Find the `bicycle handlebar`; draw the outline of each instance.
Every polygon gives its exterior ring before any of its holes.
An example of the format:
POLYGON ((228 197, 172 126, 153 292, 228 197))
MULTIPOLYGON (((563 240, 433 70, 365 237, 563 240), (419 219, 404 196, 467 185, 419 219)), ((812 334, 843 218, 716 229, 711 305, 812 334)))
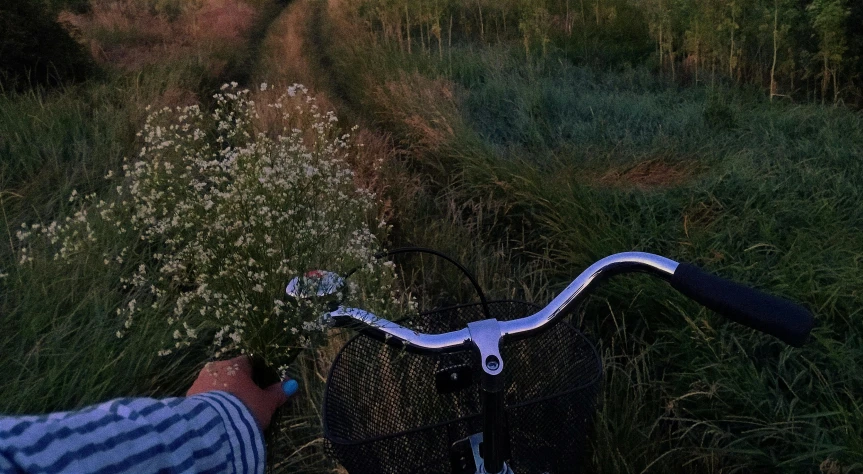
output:
POLYGON ((792 346, 799 347, 806 342, 814 325, 813 316, 808 310, 788 300, 777 297, 705 272, 697 267, 689 264, 680 264, 671 280, 671 285, 686 296, 733 321, 774 336, 792 346))
POLYGON ((346 326, 360 322, 360 328, 369 335, 388 343, 398 342, 409 348, 426 352, 443 352, 456 351, 468 346, 471 339, 467 328, 456 331, 440 334, 427 334, 418 332, 377 316, 362 309, 341 307, 327 315, 338 326, 346 326))
MULTIPOLYGON (((549 326, 579 304, 588 294, 590 289, 603 280, 619 273, 646 272, 670 282, 673 287, 688 297, 736 322, 777 337, 788 344, 797 347, 805 343, 814 324, 813 316, 808 310, 790 301, 709 274, 692 265, 679 263, 661 256, 638 252, 627 252, 609 256, 591 265, 545 307, 533 315, 514 320, 499 322, 500 336, 505 340, 513 340, 527 337, 549 326)), ((337 327, 358 323, 366 333, 391 344, 398 344, 419 352, 451 352, 467 348, 473 342, 468 328, 441 334, 424 334, 376 316, 364 310, 342 307, 327 315, 337 327)))

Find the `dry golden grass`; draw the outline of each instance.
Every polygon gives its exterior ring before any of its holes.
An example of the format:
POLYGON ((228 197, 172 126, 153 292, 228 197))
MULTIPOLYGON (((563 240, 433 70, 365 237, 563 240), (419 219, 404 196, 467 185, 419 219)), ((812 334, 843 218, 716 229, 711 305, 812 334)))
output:
MULTIPOLYGON (((642 189, 663 188, 668 188, 684 184, 698 172, 697 168, 678 161, 670 162, 662 158, 651 158, 632 165, 627 165, 623 167, 612 168, 597 178, 597 182, 606 186, 642 189)), ((696 163, 696 159, 691 162, 696 163)))
MULTIPOLYGON (((319 82, 310 64, 309 58, 305 52, 308 34, 309 11, 312 7, 310 0, 298 0, 287 7, 273 23, 262 46, 258 69, 253 79, 257 84, 266 83, 270 86, 266 91, 256 91, 254 99, 258 104, 271 101, 283 93, 287 87, 293 84, 301 84, 308 88, 310 95, 314 97, 317 105, 323 112, 335 110, 334 104, 319 87, 319 82)), ((260 110, 259 129, 280 131, 282 126, 281 112, 277 110, 260 110)))
POLYGON ((388 81, 382 86, 374 86, 374 97, 387 119, 406 128, 404 132, 414 147, 434 151, 452 140, 460 123, 458 111, 454 96, 455 85, 450 81, 442 78, 431 79, 416 73, 409 75, 405 74, 398 80, 388 81), (410 103, 410 108, 404 105, 410 103))
POLYGON ((316 95, 322 104, 329 104, 320 92, 317 78, 313 72, 306 51, 306 40, 308 32, 309 13, 312 7, 309 0, 297 0, 289 5, 271 27, 270 32, 264 42, 258 77, 260 83, 269 80, 276 84, 288 85, 294 83, 304 84, 316 95))
POLYGON ((218 74, 227 62, 218 58, 224 52, 243 47, 248 32, 255 19, 256 9, 240 0, 199 0, 179 4, 176 15, 169 15, 154 9, 141 0, 94 0, 90 12, 85 14, 61 13, 60 21, 69 27, 80 41, 86 44, 94 58, 101 63, 132 71, 139 70, 146 66, 176 60, 186 60, 194 58, 207 65, 210 73, 218 74))
MULTIPOLYGON (((322 111, 335 111, 342 120, 337 106, 340 102, 331 100, 327 93, 328 78, 319 77, 319 71, 312 67, 307 49, 312 47, 310 23, 313 19, 312 11, 316 7, 311 0, 297 0, 288 6, 274 23, 264 41, 255 82, 269 84, 267 91, 256 91, 252 99, 261 104, 274 99, 283 92, 287 86, 296 83, 305 85, 322 111)), ((390 136, 370 129, 364 125, 351 132, 359 145, 350 156, 350 165, 355 172, 355 181, 359 187, 370 190, 382 199, 378 218, 388 219, 392 217, 393 209, 392 200, 387 197, 388 183, 392 182, 392 176, 384 177, 387 173, 392 174, 392 169, 385 170, 395 157, 395 147, 390 136)), ((258 126, 260 130, 278 131, 282 129, 282 117, 278 110, 265 110, 261 109, 258 126)), ((355 124, 342 122, 341 126, 346 130, 355 124)))

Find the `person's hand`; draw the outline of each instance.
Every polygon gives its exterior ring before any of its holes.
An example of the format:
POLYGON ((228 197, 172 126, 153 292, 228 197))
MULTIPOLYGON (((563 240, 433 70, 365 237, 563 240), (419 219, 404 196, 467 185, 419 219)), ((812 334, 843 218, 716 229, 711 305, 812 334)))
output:
POLYGON ((244 355, 230 360, 207 363, 189 390, 186 395, 190 396, 201 393, 218 390, 227 392, 239 398, 252 413, 261 429, 266 429, 269 425, 275 410, 285 403, 298 389, 298 383, 293 380, 287 380, 273 385, 265 389, 260 388, 252 381, 252 368, 250 358, 244 355))

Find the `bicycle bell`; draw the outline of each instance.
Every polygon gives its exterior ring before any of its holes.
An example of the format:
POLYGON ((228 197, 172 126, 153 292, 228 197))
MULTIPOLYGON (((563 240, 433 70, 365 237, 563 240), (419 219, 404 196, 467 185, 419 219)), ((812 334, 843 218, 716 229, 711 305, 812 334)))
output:
POLYGON ((322 270, 314 270, 308 272, 301 277, 294 277, 288 284, 286 288, 286 295, 297 300, 302 299, 340 299, 342 290, 345 286, 345 280, 336 273, 322 270))

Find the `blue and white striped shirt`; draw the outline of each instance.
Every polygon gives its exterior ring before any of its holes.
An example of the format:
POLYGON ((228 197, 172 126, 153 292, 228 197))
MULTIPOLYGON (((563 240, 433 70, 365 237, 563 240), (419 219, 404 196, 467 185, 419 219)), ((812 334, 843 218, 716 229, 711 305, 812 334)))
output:
POLYGON ((0 417, 0 474, 71 473, 81 474, 88 473, 263 473, 266 456, 262 433, 251 413, 239 399, 223 391, 212 391, 184 398, 153 399, 149 398, 126 398, 114 400, 77 411, 56 413, 42 416, 0 417))

